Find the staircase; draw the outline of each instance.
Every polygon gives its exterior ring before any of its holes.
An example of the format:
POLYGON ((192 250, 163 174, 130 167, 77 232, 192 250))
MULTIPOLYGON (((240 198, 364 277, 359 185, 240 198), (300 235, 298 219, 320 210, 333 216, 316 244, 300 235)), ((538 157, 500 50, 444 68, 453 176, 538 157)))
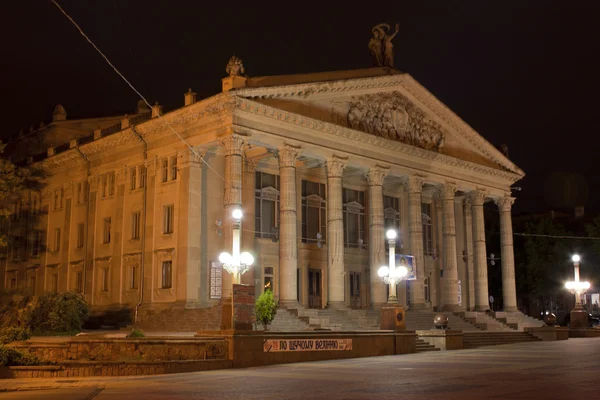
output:
MULTIPOLYGON (((433 322, 435 316, 440 313, 436 312, 422 311, 412 311, 408 310, 406 313, 406 330, 410 331, 421 330, 431 330, 434 326, 433 322)), ((452 330, 473 331, 481 330, 478 327, 449 312, 443 312, 442 314, 448 317, 448 328, 452 330)))
POLYGON ((506 332, 499 331, 495 332, 491 331, 485 332, 463 332, 463 348, 467 349, 488 346, 507 344, 526 342, 532 342, 539 341, 542 340, 526 332, 510 331, 504 331, 506 332))
POLYGON ((269 327, 269 331, 282 332, 305 331, 310 329, 308 322, 305 318, 300 318, 295 314, 288 310, 280 308, 277 312, 274 319, 269 327))
POLYGON ((416 352, 418 353, 422 352, 435 351, 440 351, 440 349, 431 344, 430 344, 421 339, 416 338, 416 352))
POLYGON ((502 331, 514 331, 515 329, 508 325, 504 322, 496 319, 492 316, 483 312, 465 311, 460 312, 456 312, 455 314, 462 319, 474 325, 478 328, 482 330, 495 332, 502 331))
POLYGON ((495 312, 491 314, 493 318, 507 325, 513 329, 520 331, 524 331, 524 328, 536 327, 540 327, 544 326, 544 322, 526 315, 520 312, 495 312))

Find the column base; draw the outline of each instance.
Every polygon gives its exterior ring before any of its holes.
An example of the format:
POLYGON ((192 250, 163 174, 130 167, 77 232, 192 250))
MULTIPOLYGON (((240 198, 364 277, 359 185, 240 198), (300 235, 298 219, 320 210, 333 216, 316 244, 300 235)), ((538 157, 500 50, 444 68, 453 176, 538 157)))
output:
POLYGON ((427 304, 423 303, 418 303, 420 304, 411 304, 410 306, 410 310, 413 311, 429 311, 432 309, 427 304))
POLYGON ((340 302, 330 302, 327 304, 327 308, 334 309, 346 309, 349 307, 345 304, 346 303, 342 301, 340 302))
POLYGON ((478 305, 475 307, 475 311, 480 312, 485 312, 490 309, 489 305, 478 305))
POLYGON ((447 304, 442 307, 442 311, 450 312, 454 312, 458 310, 459 308, 460 307, 456 304, 447 304))
POLYGON ((300 307, 300 303, 298 301, 294 300, 280 300, 279 303, 280 308, 287 309, 297 309, 300 307))
POLYGON ((517 307, 513 306, 509 306, 511 307, 504 307, 503 310, 505 312, 515 312, 519 311, 517 307))

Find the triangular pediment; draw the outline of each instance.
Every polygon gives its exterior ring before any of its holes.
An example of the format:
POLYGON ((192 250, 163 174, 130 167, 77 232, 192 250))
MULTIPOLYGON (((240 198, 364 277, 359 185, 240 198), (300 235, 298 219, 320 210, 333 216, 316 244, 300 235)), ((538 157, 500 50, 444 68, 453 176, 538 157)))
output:
POLYGON ((270 107, 384 138, 485 166, 510 172, 523 176, 523 171, 424 88, 408 74, 391 75, 275 86, 242 89, 237 94, 270 107))

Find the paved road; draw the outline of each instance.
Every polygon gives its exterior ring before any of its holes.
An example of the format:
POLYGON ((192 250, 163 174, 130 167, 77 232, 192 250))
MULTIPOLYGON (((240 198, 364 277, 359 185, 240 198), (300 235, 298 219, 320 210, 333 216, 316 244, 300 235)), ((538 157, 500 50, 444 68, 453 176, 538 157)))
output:
POLYGON ((293 399, 403 399, 442 399, 447 400, 494 399, 511 400, 534 399, 571 399, 577 397, 583 399, 600 399, 600 338, 588 339, 572 339, 561 342, 541 342, 507 345, 468 350, 345 360, 281 365, 266 367, 144 377, 130 377, 107 379, 94 378, 38 380, 9 380, 0 382, 0 389, 25 389, 35 387, 39 390, 0 393, 0 399, 118 400, 137 399, 149 400, 162 399, 242 399, 246 400, 293 399))

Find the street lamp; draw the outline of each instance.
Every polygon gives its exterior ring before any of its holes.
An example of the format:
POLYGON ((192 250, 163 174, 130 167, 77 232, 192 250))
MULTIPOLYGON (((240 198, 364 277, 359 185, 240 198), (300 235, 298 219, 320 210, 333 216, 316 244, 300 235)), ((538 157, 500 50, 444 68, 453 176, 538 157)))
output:
POLYGON ((569 281, 565 283, 565 286, 570 292, 575 294, 576 300, 575 307, 570 311, 571 321, 571 328, 583 328, 587 327, 587 312, 583 307, 581 301, 581 295, 587 291, 590 287, 590 283, 586 281, 582 282, 580 281, 579 270, 579 263, 581 259, 578 254, 574 254, 572 257, 574 268, 574 281, 569 281))
POLYGON ((240 253, 241 219, 242 219, 243 213, 241 209, 235 208, 232 212, 233 223, 232 226, 232 254, 223 251, 219 256, 219 261, 223 264, 223 268, 233 276, 233 284, 240 284, 240 276, 249 270, 254 261, 254 257, 248 252, 244 252, 240 253))
POLYGON ((391 229, 387 231, 386 236, 388 240, 389 248, 389 266, 383 266, 379 268, 378 273, 379 276, 389 287, 388 303, 397 303, 396 286, 408 273, 407 266, 401 265, 396 269, 395 262, 395 241, 397 234, 395 230, 391 229))

